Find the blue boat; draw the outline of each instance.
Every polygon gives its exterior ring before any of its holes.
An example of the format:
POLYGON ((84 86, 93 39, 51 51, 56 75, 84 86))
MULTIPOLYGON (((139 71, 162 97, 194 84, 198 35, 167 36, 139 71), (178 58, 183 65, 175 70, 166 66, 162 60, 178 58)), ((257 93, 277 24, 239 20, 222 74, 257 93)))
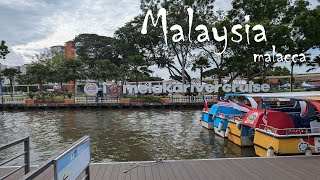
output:
POLYGON ((233 119, 235 117, 245 116, 245 113, 237 109, 233 108, 233 106, 228 102, 217 102, 217 104, 216 104, 218 107, 214 113, 213 118, 214 116, 213 121, 214 129, 215 133, 222 137, 226 137, 225 134, 227 133, 225 133, 228 126, 228 123, 229 119, 233 119))
POLYGON ((253 98, 245 96, 246 95, 232 94, 227 94, 224 99, 230 99, 232 100, 219 101, 210 108, 209 112, 205 111, 202 112, 202 120, 201 122, 202 126, 208 129, 212 129, 216 132, 215 133, 222 137, 227 137, 226 134, 226 130, 228 126, 228 121, 232 119, 239 118, 243 117, 249 110, 248 107, 245 107, 241 105, 242 103, 237 102, 235 97, 240 98, 238 97, 243 97, 244 99, 249 101, 252 107, 256 108, 257 104, 253 99, 253 98))
POLYGON ((204 110, 202 112, 202 117, 201 122, 202 126, 210 130, 213 130, 214 129, 213 122, 213 117, 214 113, 216 110, 217 108, 218 110, 218 106, 219 105, 215 104, 210 108, 209 112, 204 110))

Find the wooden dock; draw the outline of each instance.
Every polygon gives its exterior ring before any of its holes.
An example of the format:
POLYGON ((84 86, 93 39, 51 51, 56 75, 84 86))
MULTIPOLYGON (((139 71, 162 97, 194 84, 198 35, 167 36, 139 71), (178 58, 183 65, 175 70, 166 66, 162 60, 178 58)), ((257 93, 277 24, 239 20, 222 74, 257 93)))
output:
MULTIPOLYGON (((90 169, 90 178, 96 180, 108 179, 127 180, 157 180, 168 179, 179 180, 228 179, 277 179, 281 180, 290 179, 319 179, 320 175, 319 166, 320 168, 320 156, 300 156, 298 157, 284 157, 262 158, 239 158, 221 159, 197 160, 165 161, 161 163, 149 162, 138 162, 138 165, 133 163, 119 163, 91 164, 90 169), (124 173, 127 169, 128 171, 124 173)), ((49 168, 36 179, 49 180, 53 179, 53 168, 49 168)), ((15 167, 0 168, 0 177, 14 168, 15 167)), ((20 171, 8 179, 16 180, 23 176, 23 171, 20 171)))

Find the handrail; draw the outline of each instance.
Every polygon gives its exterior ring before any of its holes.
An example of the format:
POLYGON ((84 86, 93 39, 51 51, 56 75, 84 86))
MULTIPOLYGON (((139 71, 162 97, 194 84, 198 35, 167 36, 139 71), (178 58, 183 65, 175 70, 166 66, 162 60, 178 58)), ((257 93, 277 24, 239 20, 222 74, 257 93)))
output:
POLYGON ((260 124, 258 129, 264 130, 268 130, 272 132, 273 133, 280 135, 282 134, 279 134, 280 131, 285 132, 285 135, 302 134, 312 134, 312 130, 318 130, 320 133, 320 127, 306 128, 286 128, 282 129, 276 128, 272 126, 269 126, 264 124, 260 124), (294 133, 295 132, 297 133, 294 133))
POLYGON ((14 170, 2 177, 0 177, 0 180, 2 180, 10 176, 18 171, 23 168, 24 168, 26 174, 30 172, 30 138, 28 137, 27 137, 11 142, 0 147, 0 151, 2 151, 9 148, 19 144, 22 143, 24 143, 24 152, 19 154, 18 155, 11 158, 1 163, 0 162, 0 166, 4 166, 3 165, 8 163, 24 155, 24 165, 14 170))
MULTIPOLYGON (((85 136, 81 138, 67 147, 65 150, 60 153, 55 155, 44 163, 44 164, 39 167, 35 170, 31 172, 30 172, 21 178, 21 180, 31 180, 35 178, 45 171, 46 170, 51 166, 54 166, 54 161, 59 157, 63 155, 68 151, 84 140, 90 137, 87 136, 85 136)), ((90 175, 89 168, 88 166, 86 170, 85 168, 86 178, 86 179, 90 180, 90 175)))

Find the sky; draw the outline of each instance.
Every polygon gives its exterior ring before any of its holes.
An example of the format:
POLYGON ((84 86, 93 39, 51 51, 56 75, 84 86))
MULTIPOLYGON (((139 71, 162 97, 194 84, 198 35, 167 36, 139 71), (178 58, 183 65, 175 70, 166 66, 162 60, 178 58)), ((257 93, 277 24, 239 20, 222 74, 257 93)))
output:
MULTIPOLYGON (((0 39, 6 41, 10 49, 11 53, 7 55, 6 59, 1 61, 0 63, 13 66, 30 63, 32 57, 38 52, 55 45, 64 45, 65 42, 73 39, 77 35, 83 33, 94 33, 107 36, 113 36, 114 32, 120 27, 140 13, 140 0, 0 0, 0 39)), ((216 0, 215 5, 215 10, 227 10, 231 8, 231 0, 216 0)), ((167 70, 160 70, 155 67, 150 68, 155 71, 153 75, 168 78, 168 74, 167 70)), ((197 72, 190 72, 193 77, 199 76, 197 72)), ((310 0, 312 4, 316 4, 316 0, 310 0)), ((302 71, 301 68, 297 68, 296 71, 302 71)))

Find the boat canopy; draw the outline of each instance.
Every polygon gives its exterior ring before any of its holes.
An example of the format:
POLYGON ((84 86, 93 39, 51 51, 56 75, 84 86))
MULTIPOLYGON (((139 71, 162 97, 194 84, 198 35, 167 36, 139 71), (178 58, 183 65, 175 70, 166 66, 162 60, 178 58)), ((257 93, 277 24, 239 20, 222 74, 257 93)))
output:
POLYGON ((248 112, 244 118, 243 124, 247 126, 255 128, 259 127, 259 125, 263 124, 277 128, 281 129, 284 128, 311 128, 311 121, 320 122, 320 116, 319 118, 320 108, 320 103, 312 100, 297 98, 289 97, 291 98, 275 97, 262 98, 262 101, 264 101, 264 109, 253 109, 249 112, 248 112), (271 99, 272 100, 277 100, 286 101, 287 98, 291 102, 295 101, 294 106, 290 107, 281 107, 269 109, 267 108, 266 101, 271 99))
POLYGON ((226 97, 227 100, 229 97, 244 97, 249 100, 250 103, 252 108, 256 108, 258 107, 258 103, 252 98, 254 97, 248 96, 245 94, 226 94, 225 98, 226 97))
MULTIPOLYGON (((308 91, 306 92, 289 92, 271 93, 262 93, 244 94, 237 94, 239 95, 251 97, 269 97, 294 97, 298 98, 313 99, 315 97, 316 97, 320 98, 320 92, 318 91, 308 91)), ((235 95, 233 94, 232 94, 233 96, 235 95)))

